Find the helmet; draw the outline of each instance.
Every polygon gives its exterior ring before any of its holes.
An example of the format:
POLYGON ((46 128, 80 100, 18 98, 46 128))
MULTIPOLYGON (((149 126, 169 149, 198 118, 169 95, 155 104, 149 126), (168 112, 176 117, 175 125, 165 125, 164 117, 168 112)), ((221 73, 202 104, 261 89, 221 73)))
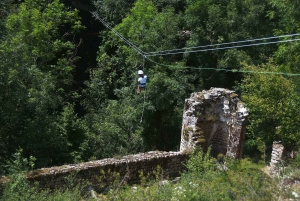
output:
POLYGON ((138 71, 139 76, 140 74, 144 74, 145 73, 141 70, 138 71))

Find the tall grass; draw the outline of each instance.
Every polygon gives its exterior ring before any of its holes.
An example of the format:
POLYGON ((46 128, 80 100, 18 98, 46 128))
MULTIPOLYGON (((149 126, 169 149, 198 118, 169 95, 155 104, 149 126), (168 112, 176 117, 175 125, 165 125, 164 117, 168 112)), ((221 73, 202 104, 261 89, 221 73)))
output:
POLYGON ((178 183, 175 184, 171 182, 162 184, 163 177, 157 176, 155 180, 146 184, 140 185, 134 187, 130 186, 126 186, 116 194, 113 189, 109 192, 100 198, 104 200, 173 200, 171 201, 180 200, 243 200, 278 200, 278 198, 289 197, 289 192, 280 188, 278 181, 271 178, 261 170, 263 166, 252 162, 248 159, 236 160, 224 159, 223 163, 218 162, 217 159, 210 157, 209 152, 205 154, 199 150, 193 154, 187 164, 188 170, 182 174, 181 179, 178 183))
POLYGON ((195 200, 199 201, 218 200, 281 200, 294 198, 291 190, 285 187, 280 179, 275 179, 271 178, 262 171, 263 164, 253 163, 250 159, 234 160, 228 158, 216 159, 211 157, 209 153, 203 153, 200 149, 192 154, 187 164, 187 171, 182 173, 180 181, 172 182, 172 178, 163 178, 163 170, 159 168, 153 172, 155 176, 149 177, 141 173, 141 182, 137 185, 128 185, 120 177, 104 192, 99 192, 93 197, 89 194, 87 190, 79 187, 65 189, 60 191, 38 190, 37 186, 33 186, 28 184, 21 174, 13 174, 9 182, 5 184, 3 192, 0 196, 0 200, 11 201, 19 200, 21 201, 36 200, 40 201, 47 200, 59 201, 70 200, 124 200, 129 201, 138 200, 147 200, 151 201, 164 200, 178 201, 181 200, 195 200))

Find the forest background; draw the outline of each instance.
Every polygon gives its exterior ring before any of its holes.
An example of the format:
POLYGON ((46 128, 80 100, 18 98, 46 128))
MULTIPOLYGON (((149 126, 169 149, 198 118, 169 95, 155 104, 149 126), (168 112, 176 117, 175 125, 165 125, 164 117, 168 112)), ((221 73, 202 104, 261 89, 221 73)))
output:
POLYGON ((244 154, 249 156, 270 150, 273 140, 279 140, 288 146, 299 146, 300 122, 300 68, 300 44, 297 40, 300 32, 300 2, 292 0, 117 0, 83 0, 79 1, 63 0, 1 0, 0 7, 0 175, 7 174, 14 156, 21 153, 24 158, 35 159, 35 168, 66 164, 154 150, 178 150, 184 100, 193 92, 214 87, 222 87, 235 90, 241 95, 250 112, 244 154), (186 48, 209 45, 214 49, 218 44, 290 34, 296 35, 261 40, 265 45, 251 45, 253 41, 247 47, 222 49, 210 51, 188 52, 186 48), (137 72, 141 68, 149 77, 145 101, 144 94, 136 95, 137 83, 137 72), (91 15, 92 10, 110 26, 138 48, 132 47, 91 15), (171 49, 182 49, 184 53, 161 55, 157 52, 171 49), (279 40, 292 40, 284 43, 273 42, 279 40), (146 56, 143 53, 156 52, 146 56))

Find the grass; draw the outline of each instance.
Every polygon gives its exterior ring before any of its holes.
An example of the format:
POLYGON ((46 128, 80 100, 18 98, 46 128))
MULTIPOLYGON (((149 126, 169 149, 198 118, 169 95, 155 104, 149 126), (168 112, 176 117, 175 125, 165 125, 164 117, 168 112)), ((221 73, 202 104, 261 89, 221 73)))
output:
MULTIPOLYGON (((67 200, 135 200, 139 201, 150 200, 169 200, 173 201, 186 200, 226 200, 274 200, 295 199, 295 193, 300 194, 300 186, 294 184, 292 179, 290 184, 285 184, 287 175, 277 178, 272 178, 267 174, 263 163, 255 163, 248 159, 237 160, 225 159, 222 164, 208 154, 199 151, 192 154, 187 165, 188 170, 181 175, 181 179, 175 183, 171 179, 163 178, 159 167, 155 172, 155 178, 151 180, 145 176, 141 174, 141 183, 137 185, 128 185, 124 182, 107 188, 105 192, 98 192, 92 197, 89 191, 84 188, 79 186, 59 191, 39 191, 38 188, 30 186, 19 174, 15 174, 10 182, 6 183, 3 192, 0 196, 0 200, 37 200, 41 201, 46 200, 60 201, 67 200)), ((300 174, 299 169, 290 166, 285 173, 292 176, 288 178, 299 178, 300 174)))

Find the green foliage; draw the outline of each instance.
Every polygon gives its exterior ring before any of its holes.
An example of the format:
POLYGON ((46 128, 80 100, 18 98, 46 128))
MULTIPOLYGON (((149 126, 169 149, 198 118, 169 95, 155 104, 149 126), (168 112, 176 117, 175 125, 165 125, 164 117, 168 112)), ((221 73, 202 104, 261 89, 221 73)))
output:
MULTIPOLYGON (((163 73, 152 71, 151 75, 151 82, 149 82, 147 90, 147 98, 146 103, 148 103, 145 108, 143 123, 144 131, 143 135, 148 146, 155 147, 159 149, 168 150, 174 149, 176 145, 180 142, 180 135, 174 135, 174 133, 180 133, 182 117, 182 110, 184 102, 183 103, 184 97, 188 97, 187 91, 194 87, 189 84, 190 77, 181 75, 186 71, 176 70, 177 69, 172 70, 170 69, 169 73, 163 73)), ((141 99, 139 105, 142 105, 142 101, 141 99)))
POLYGON ((141 136, 142 128, 139 124, 139 111, 130 104, 129 103, 130 99, 123 102, 119 102, 112 100, 108 102, 108 103, 106 108, 101 108, 101 114, 94 113, 86 115, 85 120, 86 124, 88 128, 88 135, 81 147, 84 151, 86 159, 93 157, 94 158, 105 158, 112 157, 116 155, 124 155, 132 153, 136 153, 143 150, 144 143, 141 136))
POLYGON ((172 187, 169 183, 167 184, 163 184, 163 173, 162 168, 158 166, 151 174, 145 175, 141 171, 140 174, 140 184, 131 186, 125 184, 125 185, 118 180, 118 184, 115 184, 111 186, 110 191, 106 192, 102 197, 103 200, 128 200, 126 199, 135 200, 163 200, 167 198, 172 192, 172 187))
MULTIPOLYGON (((280 140, 287 145, 298 144, 299 132, 299 116, 297 111, 299 108, 299 97, 295 91, 295 85, 288 79, 282 75, 272 74, 267 74, 252 73, 245 75, 241 85, 242 93, 242 97, 250 111, 249 120, 250 125, 247 127, 249 132, 248 138, 255 139, 258 146, 262 144, 263 142, 270 146, 274 140, 280 140)), ((257 72, 278 72, 278 67, 271 62, 257 66, 245 66, 245 70, 257 72)))
POLYGON ((32 196, 30 196, 34 191, 30 187, 24 176, 25 171, 33 170, 35 158, 31 156, 30 155, 29 161, 27 158, 23 158, 22 154, 23 150, 21 149, 14 154, 13 155, 11 160, 7 164, 10 176, 9 177, 9 181, 8 181, 0 186, 0 190, 2 190, 1 187, 3 187, 3 192, 0 192, 1 193, 3 193, 3 195, 0 194, 0 200, 27 200, 32 196))
MULTIPOLYGON (((151 57, 152 62, 139 54, 111 31, 101 31, 100 36, 102 40, 97 55, 97 67, 89 70, 90 75, 81 98, 80 91, 74 91, 74 81, 75 65, 78 60, 76 39, 75 35, 83 28, 80 21, 79 12, 68 9, 58 0, 26 0, 13 5, 11 0, 2 0, 0 4, 0 137, 0 173, 8 172, 7 163, 14 153, 21 149, 25 158, 36 157, 36 166, 41 167, 123 155, 157 149, 164 150, 176 150, 180 140, 183 103, 190 93, 213 87, 223 87, 230 88, 234 86, 243 93, 243 98, 250 110, 248 133, 246 145, 251 147, 255 146, 261 151, 270 146, 273 140, 281 140, 287 145, 299 145, 299 76, 289 77, 273 74, 257 74, 261 71, 286 72, 299 73, 299 46, 297 42, 247 48, 151 57), (136 95, 137 81, 136 71, 142 68, 148 76, 147 88, 140 95, 136 95), (177 65, 220 69, 237 70, 232 72, 198 69, 178 69, 177 65), (74 109, 75 105, 84 105, 83 115, 79 117, 74 109), (252 71, 253 74, 240 74, 239 69, 252 71), (274 63, 267 60, 273 56, 274 63)), ((274 0, 263 1, 181 0, 161 1, 151 0, 94 0, 97 11, 114 29, 144 52, 156 51, 237 41, 270 36, 274 34, 295 33, 299 32, 299 3, 294 1, 274 0)), ((206 181, 212 178, 212 183, 204 184, 198 181, 195 189, 201 191, 200 195, 208 198, 222 196, 226 199, 254 199, 258 195, 264 197, 258 190, 241 197, 237 186, 228 185, 226 178, 232 172, 213 171, 217 166, 208 155, 198 153, 192 156, 188 166, 192 175, 199 175, 206 181), (217 182, 225 191, 218 190, 219 194, 209 191, 207 186, 218 189, 217 182)), ((173 192, 172 188, 161 188, 156 186, 152 190, 157 196, 144 189, 135 195, 148 194, 157 199, 163 199, 164 193, 173 192)), ((191 199, 203 199, 196 195, 182 193, 174 192, 181 199, 185 199, 184 195, 191 199)), ((232 168, 238 170, 239 164, 232 163, 232 168)), ((257 173, 254 178, 262 179, 262 174, 257 173)), ((252 185, 258 188, 260 184, 253 181, 252 185)), ((193 187, 186 182, 185 190, 193 187)), ((244 181, 235 181, 239 185, 244 185, 244 181)), ((242 171, 241 176, 247 178, 247 174, 242 171)), ((26 169, 21 165, 18 169, 26 169)), ((233 176, 233 181, 239 179, 233 176)), ((244 191, 249 192, 250 187, 244 191)))
POLYGON ((198 149, 194 151, 194 152, 190 157, 186 166, 187 168, 188 174, 195 177, 195 178, 199 177, 199 178, 203 177, 203 175, 212 170, 215 169, 216 165, 213 163, 216 163, 215 159, 211 157, 210 153, 211 151, 210 147, 207 152, 208 153, 204 153, 202 149, 198 149))
MULTIPOLYGON (((76 60, 76 56, 74 50, 76 46, 67 40, 66 36, 73 35, 82 28, 79 19, 77 11, 68 11, 58 0, 50 1, 43 1, 27 0, 19 5, 13 13, 10 13, 5 21, 6 35, 5 39, 0 44, 0 87, 1 91, 0 100, 0 109, 1 113, 0 122, 0 161, 6 161, 20 146, 24 151, 26 157, 33 156, 37 158, 37 167, 49 165, 53 162, 57 164, 62 163, 65 159, 62 153, 66 150, 68 139, 73 139, 78 136, 65 138, 60 132, 62 125, 58 125, 60 120, 60 112, 65 113, 62 109, 68 107, 67 102, 71 102, 75 100, 75 94, 71 89, 72 79, 73 64, 76 60)), ((68 116, 72 121, 75 117, 68 116)))
MULTIPOLYGON (((7 180, 2 180, 5 182, 0 184, 0 200, 7 201, 13 201, 17 200, 22 201, 42 201, 51 200, 55 201, 74 200, 79 200, 85 198, 82 194, 82 187, 79 185, 74 187, 52 191, 48 189, 43 190, 39 187, 38 183, 30 183, 26 178, 26 171, 32 170, 34 168, 35 158, 30 155, 29 159, 23 157, 23 151, 24 150, 20 149, 12 156, 12 160, 7 163, 9 174, 7 180)), ((68 183, 68 186, 73 186, 71 179, 68 183)))
MULTIPOLYGON (((92 128, 89 136, 99 142, 98 147, 102 147, 101 150, 107 149, 104 142, 116 143, 118 149, 123 150, 123 154, 135 151, 154 149, 163 149, 167 150, 174 149, 180 140, 178 135, 174 136, 174 132, 180 133, 181 110, 184 99, 193 87, 189 82, 194 78, 189 75, 183 75, 188 71, 168 68, 163 68, 154 65, 146 61, 145 65, 145 71, 149 78, 146 93, 145 104, 144 101, 144 91, 140 96, 136 96, 137 78, 136 72, 139 66, 143 65, 141 57, 131 48, 125 45, 123 41, 116 37, 112 32, 102 34, 105 42, 101 45, 97 60, 99 69, 92 71, 92 80, 87 83, 88 88, 85 91, 85 103, 88 113, 85 118, 89 128, 92 128), (142 110, 144 109, 143 117, 141 122, 142 110), (89 124, 93 121, 93 125, 89 124)), ((182 20, 180 15, 175 13, 173 8, 165 8, 160 13, 151 1, 138 0, 128 15, 121 23, 113 28, 140 48, 146 51, 169 48, 175 48, 177 44, 178 34, 182 20)), ((101 151, 101 153, 120 154, 115 147, 115 151, 101 151)))
POLYGON ((82 150, 80 149, 83 142, 86 138, 86 132, 87 128, 77 116, 74 110, 74 105, 66 105, 61 113, 57 118, 55 125, 57 129, 58 136, 56 138, 57 141, 51 146, 56 147, 57 153, 53 153, 58 155, 57 162, 62 161, 65 163, 82 162, 81 154, 82 150))
POLYGON ((294 168, 295 169, 299 169, 300 171, 300 156, 298 153, 296 156, 296 158, 295 158, 291 161, 290 166, 294 168))
POLYGON ((225 165, 217 163, 210 158, 209 153, 205 154, 202 151, 194 153, 188 162, 188 171, 184 173, 179 181, 174 184, 170 181, 165 180, 161 175, 161 171, 157 171, 156 178, 148 182, 147 182, 147 177, 142 176, 142 181, 140 185, 130 186, 126 185, 121 188, 118 186, 119 190, 112 189, 107 193, 98 196, 103 200, 128 200, 126 199, 135 200, 218 200, 274 200, 279 197, 286 198, 290 197, 287 190, 283 188, 280 191, 277 181, 273 180, 261 170, 262 166, 253 163, 246 159, 237 161, 226 159, 225 165))
POLYGON ((4 184, 4 188, 2 196, 0 193, 0 200, 7 201, 13 201, 17 200, 22 201, 55 201, 76 200, 85 199, 86 197, 82 195, 82 191, 83 190, 78 187, 70 189, 67 189, 63 191, 58 190, 58 191, 43 190, 39 189, 37 185, 29 184, 28 182, 22 175, 18 174, 19 175, 13 175, 10 177, 10 181, 8 183, 4 184))
POLYGON ((84 151, 85 159, 91 158, 97 158, 112 157, 116 155, 125 155, 131 153, 136 153, 143 150, 144 144, 141 134, 143 129, 139 123, 141 115, 142 105, 138 103, 142 97, 135 96, 133 87, 124 87, 115 91, 114 95, 120 100, 108 99, 104 91, 106 89, 107 85, 102 84, 100 73, 100 71, 95 71, 91 81, 87 83, 88 87, 85 91, 85 105, 88 113, 84 116, 84 121, 88 131, 87 133, 87 137, 81 147, 84 151))
MULTIPOLYGON (((189 175, 189 173, 184 177, 182 181, 185 192, 183 193, 186 197, 187 200, 210 200, 214 199, 219 200, 239 200, 243 199, 248 200, 272 200, 272 198, 276 198, 281 192, 276 192, 275 188, 276 184, 266 175, 261 171, 259 166, 253 164, 246 159, 239 161, 233 161, 226 159, 225 165, 219 164, 215 170, 211 169, 207 169, 201 178, 193 180, 194 174, 189 175)), ((204 166, 201 163, 200 166, 204 166)))
POLYGON ((122 23, 116 26, 116 30, 124 34, 125 38, 129 38, 133 43, 138 45, 141 50, 145 51, 149 51, 173 48, 176 43, 176 36, 178 35, 180 19, 180 15, 175 14, 173 9, 165 9, 161 12, 158 12, 151 1, 139 0, 135 4, 130 13, 127 17, 123 19, 122 23))
POLYGON ((22 155, 24 150, 20 149, 14 154, 13 153, 12 160, 7 162, 8 169, 10 174, 18 174, 23 173, 26 171, 33 170, 35 163, 36 158, 35 158, 32 156, 29 157, 29 159, 25 158, 24 159, 22 155))
POLYGON ((127 1, 119 0, 93 0, 94 4, 98 12, 101 13, 101 14, 105 21, 109 23, 110 25, 114 25, 120 23, 123 18, 125 18, 129 11, 132 7, 134 4, 135 0, 125 0, 127 1))
MULTIPOLYGON (((275 10, 274 12, 270 13, 270 17, 278 19, 279 23, 278 27, 275 32, 276 35, 280 35, 286 33, 299 33, 300 27, 299 20, 299 12, 298 12, 300 5, 299 1, 289 1, 275 0, 271 0, 270 2, 272 6, 275 10)), ((289 43, 284 43, 279 45, 274 57, 275 60, 278 64, 281 70, 281 71, 285 72, 298 73, 300 69, 299 70, 300 58, 299 51, 300 45, 296 42, 289 43)), ((299 86, 300 82, 299 76, 295 76, 290 79, 299 86)), ((296 88, 299 95, 299 87, 296 88)))
MULTIPOLYGON (((114 130, 110 136, 119 136, 114 139, 122 139, 122 135, 126 136, 126 132, 122 133, 117 126, 109 126, 114 129, 104 129, 102 125, 121 125, 122 119, 111 113, 102 112, 114 105, 130 108, 133 120, 129 124, 137 124, 144 108, 143 120, 139 127, 131 125, 132 132, 142 136, 144 144, 140 150, 156 149, 173 150, 180 140, 178 135, 172 135, 180 132, 181 111, 183 106, 183 100, 193 91, 214 86, 231 88, 242 79, 242 74, 233 72, 198 70, 182 70, 166 67, 179 64, 200 67, 206 67, 238 70, 243 68, 242 63, 253 64, 259 64, 266 61, 269 56, 276 50, 275 46, 255 47, 222 51, 215 51, 206 53, 178 55, 150 58, 157 62, 161 63, 165 66, 154 64, 146 59, 144 64, 138 53, 112 32, 102 32, 103 43, 98 54, 98 69, 93 72, 92 79, 87 85, 85 104, 88 111, 87 121, 99 124, 96 129, 91 129, 89 136, 93 139, 103 139, 104 133, 109 133, 114 130), (135 73, 139 68, 143 68, 151 79, 148 83, 146 101, 133 95, 136 87, 135 73), (96 130, 102 130, 101 135, 96 130)), ((271 17, 269 13, 276 12, 275 6, 266 1, 216 1, 192 0, 186 1, 186 6, 183 13, 178 12, 176 5, 181 1, 163 2, 138 0, 122 20, 114 29, 142 50, 146 52, 209 44, 226 42, 256 38, 273 34, 273 30, 279 23, 277 17, 271 17), (189 36, 183 40, 182 35, 182 29, 190 32, 189 36)), ((290 132, 297 132, 294 127, 288 126, 291 117, 282 117, 281 125, 286 124, 280 128, 290 132)), ((264 145, 265 139, 257 137, 249 137, 258 145, 264 145)), ((290 113, 297 108, 296 102, 290 102, 290 113)), ((275 139, 269 128, 268 143, 275 139)), ((122 110, 118 115, 127 116, 122 110)), ((259 130, 261 137, 265 130, 259 130)), ((282 129, 278 135, 284 135, 282 129)), ((119 1, 114 4, 121 5, 119 1)), ((255 81, 249 79, 249 83, 255 81)))
MULTIPOLYGON (((180 180, 175 183, 167 180, 163 176, 163 170, 158 167, 153 173, 155 177, 151 177, 141 174, 141 184, 131 186, 124 183, 122 178, 117 174, 110 178, 106 178, 104 171, 100 179, 112 179, 112 185, 108 187, 106 191, 101 194, 96 194, 97 198, 103 200, 196 200, 277 200, 279 197, 283 199, 293 198, 289 189, 281 185, 281 181, 272 179, 261 170, 262 166, 251 162, 249 159, 236 160, 226 159, 224 164, 219 164, 212 160, 209 155, 202 152, 195 152, 188 162, 189 170, 182 175, 180 180)), ((30 186, 23 178, 20 177, 12 182, 6 184, 4 192, 0 198, 2 200, 93 200, 86 195, 82 196, 82 188, 77 187, 73 189, 68 189, 64 191, 56 191, 52 192, 39 190, 35 187, 30 186)))
POLYGON ((12 11, 14 7, 13 4, 13 0, 4 0, 0 2, 0 41, 4 39, 5 33, 6 32, 5 29, 5 20, 6 18, 12 11))
MULTIPOLYGON (((272 31, 277 24, 267 18, 267 14, 271 9, 267 1, 239 1, 233 0, 229 1, 209 0, 188 0, 184 16, 187 28, 192 33, 190 40, 187 41, 187 46, 199 46, 223 43, 235 41, 239 41, 266 36, 273 35, 272 31)), ((241 48, 233 50, 226 50, 212 51, 194 54, 189 54, 186 58, 188 65, 206 68, 212 68, 239 69, 243 66, 240 65, 241 62, 253 63, 257 64, 265 61, 265 57, 271 54, 276 49, 269 45, 262 47, 241 48)), ((204 88, 209 88, 213 86, 231 88, 235 81, 240 81, 241 77, 240 74, 205 70, 201 72, 200 76, 203 81, 204 88)))

